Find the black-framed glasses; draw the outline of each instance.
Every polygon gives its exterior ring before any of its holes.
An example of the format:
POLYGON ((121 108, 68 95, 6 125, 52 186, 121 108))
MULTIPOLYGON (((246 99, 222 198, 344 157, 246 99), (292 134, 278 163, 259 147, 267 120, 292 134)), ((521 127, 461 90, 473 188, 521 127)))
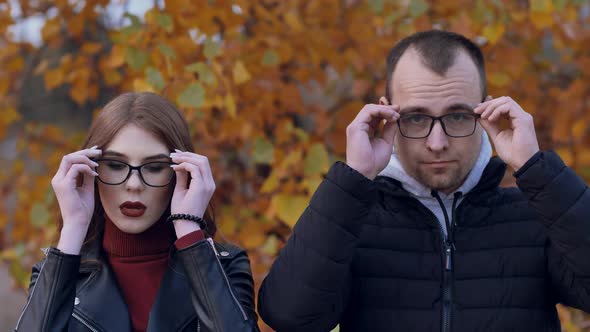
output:
POLYGON ((470 136, 475 132, 477 121, 481 116, 478 114, 462 112, 446 114, 438 117, 429 115, 416 113, 402 114, 397 122, 399 130, 402 136, 413 139, 421 139, 429 136, 433 128, 436 121, 440 121, 443 131, 447 136, 457 138, 470 136))
POLYGON ((124 183, 130 177, 132 170, 138 170, 140 178, 147 186, 156 187, 163 187, 168 185, 175 176, 175 171, 169 166, 175 164, 174 162, 160 161, 151 162, 136 166, 132 166, 122 161, 113 159, 97 159, 96 161, 99 165, 96 169, 98 176, 98 180, 107 185, 118 185, 124 183))

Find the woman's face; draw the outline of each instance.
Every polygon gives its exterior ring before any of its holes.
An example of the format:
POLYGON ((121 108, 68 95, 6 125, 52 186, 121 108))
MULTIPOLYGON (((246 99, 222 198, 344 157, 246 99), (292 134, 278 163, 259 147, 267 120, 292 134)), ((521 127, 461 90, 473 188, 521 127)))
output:
MULTIPOLYGON (((140 177, 138 170, 133 170, 126 181, 117 185, 108 185, 98 180, 99 197, 106 214, 121 231, 135 234, 143 232, 152 226, 162 215, 169 205, 173 189, 173 182, 164 187, 152 187, 145 184, 140 177)), ((110 159, 124 162, 132 166, 137 166, 156 161, 170 162, 169 151, 163 142, 151 133, 133 124, 129 124, 122 128, 107 146, 102 148, 103 152, 100 159, 110 159)), ((109 172, 120 172, 121 167, 114 163, 100 162, 98 169, 99 177, 106 178, 109 172)), ((167 165, 160 164, 162 167, 148 168, 152 174, 159 172, 168 172, 172 169, 167 165)), ((148 169, 144 171, 144 176, 148 173, 148 169)))

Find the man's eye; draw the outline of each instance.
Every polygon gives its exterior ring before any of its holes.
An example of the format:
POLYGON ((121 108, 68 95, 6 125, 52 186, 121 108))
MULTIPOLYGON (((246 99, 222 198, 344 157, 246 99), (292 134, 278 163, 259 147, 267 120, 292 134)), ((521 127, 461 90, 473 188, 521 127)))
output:
POLYGON ((450 119, 455 122, 460 122, 464 121, 469 120, 469 115, 462 113, 455 113, 450 115, 450 119))
POLYGON ((426 121, 426 117, 425 117, 421 115, 411 115, 406 118, 409 123, 414 124, 422 124, 426 121))

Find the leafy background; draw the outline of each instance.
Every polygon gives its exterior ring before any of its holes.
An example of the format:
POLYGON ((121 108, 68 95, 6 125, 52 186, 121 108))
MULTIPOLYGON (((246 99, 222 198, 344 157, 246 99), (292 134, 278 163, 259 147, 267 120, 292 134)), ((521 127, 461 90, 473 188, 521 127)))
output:
MULTIPOLYGON (((16 287, 27 288, 31 265, 42 257, 38 248, 54 243, 57 234, 54 223, 59 213, 49 182, 63 155, 78 149, 94 113, 111 98, 125 91, 155 91, 178 104, 188 119, 198 152, 209 157, 218 188, 214 198, 222 237, 248 249, 257 287, 330 164, 345 157, 345 127, 365 103, 375 103, 384 92, 385 56, 395 42, 413 32, 433 28, 448 29, 466 35, 482 47, 486 56, 489 90, 493 96, 510 95, 535 117, 541 147, 554 150, 585 179, 590 179, 589 97, 590 93, 590 2, 577 0, 500 0, 448 1, 370 0, 272 1, 156 0, 142 16, 131 14, 129 1, 89 0, 79 1, 61 0, 0 0, 0 184, 0 259, 8 265, 16 287), (31 18, 41 20, 41 40, 36 45, 22 39, 13 27, 31 18), (117 16, 109 8, 114 4, 123 10, 117 16)), ((559 307, 565 331, 590 331, 590 319, 579 311, 559 307)), ((507 175, 505 185, 513 182, 507 175)))

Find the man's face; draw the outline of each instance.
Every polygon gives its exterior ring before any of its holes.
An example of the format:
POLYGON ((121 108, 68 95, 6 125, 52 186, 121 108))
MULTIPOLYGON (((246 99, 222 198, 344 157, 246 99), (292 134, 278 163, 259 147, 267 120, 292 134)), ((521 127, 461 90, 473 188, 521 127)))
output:
MULTIPOLYGON (((413 112, 436 116, 457 112, 472 112, 471 109, 457 109, 456 105, 468 105, 473 109, 481 100, 481 91, 478 71, 474 63, 464 51, 460 51, 456 58, 455 62, 449 69, 444 76, 440 76, 429 69, 424 65, 418 53, 410 48, 401 57, 396 67, 392 82, 392 104, 400 105, 400 114, 413 112)), ((428 187, 448 194, 460 187, 476 161, 480 150, 481 136, 481 128, 478 124, 473 135, 460 138, 449 137, 444 132, 440 122, 436 121, 429 136, 419 139, 406 138, 398 132, 395 138, 394 145, 404 170, 411 176, 428 187)))

